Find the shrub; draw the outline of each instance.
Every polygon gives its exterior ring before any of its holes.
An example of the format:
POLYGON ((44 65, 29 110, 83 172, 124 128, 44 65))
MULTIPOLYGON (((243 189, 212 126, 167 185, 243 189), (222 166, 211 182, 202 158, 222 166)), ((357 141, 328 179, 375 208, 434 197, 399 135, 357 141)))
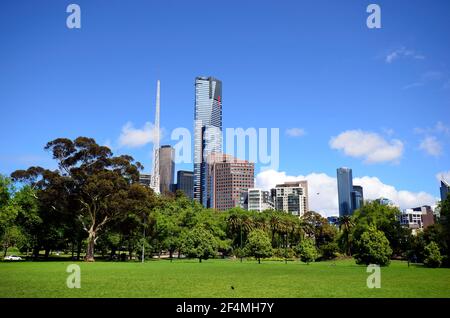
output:
POLYGON ((439 247, 433 240, 432 242, 425 246, 424 253, 425 255, 424 264, 427 268, 428 267, 434 268, 439 267, 442 265, 442 257, 440 252, 439 247))
POLYGON ((333 242, 329 242, 331 243, 327 243, 321 246, 320 250, 322 257, 324 260, 328 260, 336 258, 338 255, 339 248, 337 243, 333 242))
POLYGON ((311 262, 313 262, 317 259, 318 255, 315 245, 314 241, 310 239, 304 239, 296 246, 295 251, 300 260, 308 264, 311 262))
POLYGON ((389 242, 384 233, 380 231, 373 227, 369 227, 368 230, 363 233, 360 238, 356 243, 356 252, 354 256, 357 264, 377 264, 381 266, 389 265, 392 252, 389 242))

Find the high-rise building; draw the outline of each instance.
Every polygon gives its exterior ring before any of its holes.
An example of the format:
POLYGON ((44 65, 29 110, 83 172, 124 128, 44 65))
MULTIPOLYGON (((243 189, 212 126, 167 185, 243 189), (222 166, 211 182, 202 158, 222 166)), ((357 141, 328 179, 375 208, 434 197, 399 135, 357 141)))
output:
POLYGON ((247 209, 250 211, 255 211, 260 212, 274 208, 274 206, 271 200, 270 193, 269 191, 264 191, 260 189, 254 188, 252 188, 248 190, 248 202, 247 209))
POLYGON ((353 186, 353 190, 351 194, 352 196, 352 209, 353 211, 359 209, 363 206, 364 200, 363 193, 363 189, 361 186, 355 185, 353 186))
POLYGON ((209 154, 222 152, 222 82, 212 77, 197 77, 195 80, 195 102, 194 127, 194 199, 200 202, 205 206, 207 205, 207 182, 206 178, 207 172, 207 165, 206 160, 209 154))
POLYGON ((162 145, 159 150, 159 169, 160 175, 159 179, 160 183, 160 192, 163 193, 172 191, 172 186, 174 183, 174 172, 175 168, 174 157, 174 148, 169 145, 162 145))
POLYGON ((181 170, 177 172, 177 190, 183 191, 185 195, 190 198, 193 199, 193 193, 194 177, 194 173, 191 171, 185 171, 181 170))
POLYGON ((156 100, 155 121, 155 131, 156 135, 154 139, 153 146, 153 173, 151 178, 151 182, 150 186, 156 194, 161 194, 160 187, 160 176, 159 161, 160 133, 159 128, 160 130, 160 82, 158 79, 157 84, 156 100))
POLYGON ((279 211, 283 211, 300 217, 309 210, 308 203, 308 186, 307 181, 298 181, 296 182, 285 182, 284 184, 276 185, 275 200, 275 209, 279 211))
POLYGON ((139 183, 145 186, 150 187, 151 185, 151 174, 145 174, 141 173, 139 176, 139 183))
POLYGON ((447 181, 443 180, 441 180, 440 193, 441 201, 444 201, 447 197, 450 192, 450 185, 447 181))
POLYGON ((353 213, 352 204, 352 195, 353 187, 352 170, 349 168, 338 168, 337 171, 338 198, 339 208, 339 216, 341 217, 345 215, 350 215, 353 213))
POLYGON ((205 194, 206 199, 205 206, 209 208, 213 208, 222 211, 241 206, 241 195, 249 189, 254 187, 254 163, 244 160, 237 159, 229 155, 215 153, 209 155, 207 159, 207 184, 205 194))

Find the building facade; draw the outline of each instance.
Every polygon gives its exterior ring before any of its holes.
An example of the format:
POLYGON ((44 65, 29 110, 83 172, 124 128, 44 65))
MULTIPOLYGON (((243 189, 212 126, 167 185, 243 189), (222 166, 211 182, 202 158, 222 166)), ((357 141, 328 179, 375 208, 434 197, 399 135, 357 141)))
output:
POLYGON ((447 181, 443 180, 441 180, 440 193, 441 201, 444 201, 447 197, 450 192, 450 185, 447 181))
POLYGON ((160 185, 160 193, 171 192, 173 190, 175 166, 174 159, 174 148, 168 145, 162 145, 159 150, 159 163, 160 179, 159 177, 160 185))
POLYGON ((299 181, 297 182, 287 182, 283 184, 276 185, 275 190, 275 209, 279 211, 284 211, 293 215, 300 217, 305 213, 309 211, 308 200, 308 186, 307 181, 299 181))
POLYGON ((177 184, 176 189, 181 191, 189 198, 193 199, 194 173, 191 171, 185 171, 181 170, 177 172, 177 184))
POLYGON ((360 209, 363 205, 364 201, 363 190, 362 186, 354 185, 353 184, 352 199, 352 212, 355 210, 360 209))
POLYGON ((418 207, 410 209, 405 209, 401 211, 400 218, 400 225, 410 228, 413 232, 413 234, 417 234, 417 232, 422 230, 435 223, 434 220, 434 215, 432 210, 430 206, 421 206, 423 207, 418 207))
POLYGON ((241 206, 242 202, 242 193, 248 192, 249 189, 254 187, 254 163, 244 160, 237 159, 229 155, 213 153, 208 156, 207 161, 207 191, 205 191, 205 207, 212 208, 222 211, 241 206))
POLYGON ((247 197, 248 199, 247 210, 261 212, 267 210, 271 210, 275 207, 271 199, 270 192, 255 188, 252 188, 248 190, 247 197))
POLYGON ((337 171, 338 198, 339 214, 340 217, 347 215, 352 215, 353 211, 352 204, 352 197, 353 185, 352 170, 349 168, 338 168, 337 171))
POLYGON ((206 160, 209 154, 222 152, 222 82, 212 77, 197 77, 195 80, 195 100, 194 123, 194 186, 193 190, 194 194, 194 199, 200 202, 205 206, 207 205, 207 165, 206 160))
POLYGON ((151 185, 151 174, 145 174, 141 173, 139 176, 139 183, 145 186, 150 187, 151 185))

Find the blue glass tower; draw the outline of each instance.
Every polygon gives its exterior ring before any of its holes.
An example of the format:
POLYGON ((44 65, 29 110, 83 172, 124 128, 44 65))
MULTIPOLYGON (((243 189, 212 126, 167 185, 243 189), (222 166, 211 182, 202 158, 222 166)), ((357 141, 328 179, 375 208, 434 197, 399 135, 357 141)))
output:
POLYGON ((212 77, 197 77, 195 80, 195 87, 194 140, 194 199, 200 202, 207 207, 207 170, 206 160, 210 153, 222 153, 222 82, 212 77))
POLYGON ((345 215, 351 215, 353 212, 352 197, 353 187, 352 170, 349 168, 338 168, 337 171, 338 198, 339 208, 339 216, 341 217, 345 215))

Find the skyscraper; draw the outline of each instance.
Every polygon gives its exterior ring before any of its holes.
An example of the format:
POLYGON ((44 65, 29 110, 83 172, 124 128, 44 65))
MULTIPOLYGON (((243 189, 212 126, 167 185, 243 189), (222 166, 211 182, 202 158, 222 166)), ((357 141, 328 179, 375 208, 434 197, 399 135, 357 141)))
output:
POLYGON ((450 185, 447 181, 443 180, 441 180, 440 193, 441 201, 444 201, 447 197, 447 196, 450 192, 450 185))
POLYGON ((205 187, 206 207, 216 209, 222 211, 230 209, 241 205, 241 198, 243 193, 254 187, 254 163, 244 160, 240 160, 229 155, 213 153, 208 156, 207 165, 207 182, 205 187))
POLYGON ((200 202, 205 206, 207 205, 207 182, 206 178, 207 172, 207 159, 209 154, 222 152, 222 82, 212 77, 197 77, 195 80, 195 102, 194 127, 194 199, 200 202))
POLYGON ((162 145, 159 150, 159 159, 160 185, 160 189, 161 193, 170 192, 172 186, 174 182, 174 172, 175 168, 174 157, 174 149, 169 145, 162 145))
POLYGON ((338 198, 339 208, 339 216, 341 217, 345 215, 350 215, 353 213, 352 204, 352 195, 353 187, 352 170, 349 168, 338 168, 337 171, 338 198))
POLYGON ((309 210, 308 201, 308 185, 307 181, 299 181, 295 182, 285 182, 284 184, 276 185, 275 200, 275 209, 279 211, 284 211, 293 215, 300 217, 309 210))
POLYGON ((155 139, 153 145, 153 172, 151 178, 151 187, 156 194, 160 194, 160 181, 159 158, 160 137, 159 135, 160 121, 160 82, 158 79, 157 84, 156 100, 155 123, 155 130, 156 134, 155 139))
POLYGON ((181 170, 177 172, 177 190, 183 191, 186 196, 192 199, 193 199, 193 195, 194 175, 192 171, 183 171, 181 170))
POLYGON ((352 197, 352 212, 355 210, 359 209, 363 206, 364 200, 363 194, 363 190, 362 186, 355 185, 353 186, 352 197))

